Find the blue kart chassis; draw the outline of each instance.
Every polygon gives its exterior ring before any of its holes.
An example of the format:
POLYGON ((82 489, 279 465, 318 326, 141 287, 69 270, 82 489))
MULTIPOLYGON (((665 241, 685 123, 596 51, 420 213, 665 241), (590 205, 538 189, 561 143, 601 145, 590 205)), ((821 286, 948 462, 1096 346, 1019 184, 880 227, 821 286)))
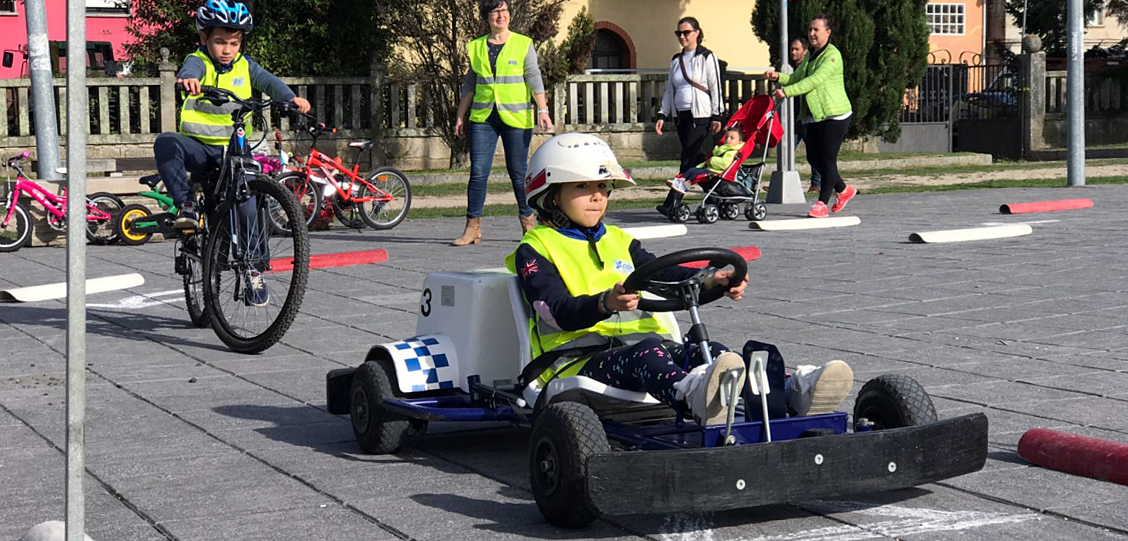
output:
MULTIPOLYGON (((772 442, 766 443, 763 423, 755 421, 734 422, 731 429, 737 443, 725 446, 725 425, 701 427, 688 423, 636 425, 602 420, 607 437, 631 450, 597 454, 587 460, 587 498, 599 512, 610 515, 676 512, 708 512, 908 488, 979 471, 987 460, 988 420, 981 412, 918 426, 847 433, 848 415, 842 412, 823 415, 770 420, 772 442)), ((384 398, 383 405, 390 411, 412 419, 443 421, 497 421, 532 424, 533 409, 497 404, 516 397, 473 382, 475 393, 425 398, 384 398), (482 407, 483 400, 494 407, 482 407)))

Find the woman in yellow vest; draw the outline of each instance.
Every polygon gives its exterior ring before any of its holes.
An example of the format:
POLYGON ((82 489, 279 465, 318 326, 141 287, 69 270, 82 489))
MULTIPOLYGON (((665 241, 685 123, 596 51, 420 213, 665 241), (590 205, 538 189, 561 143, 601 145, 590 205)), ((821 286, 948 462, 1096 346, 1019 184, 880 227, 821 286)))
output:
MULTIPOLYGON (((719 396, 719 376, 731 368, 744 365, 744 359, 720 343, 710 342, 711 365, 704 365, 704 357, 696 345, 683 346, 672 341, 671 331, 649 313, 638 310, 639 294, 625 290, 623 282, 635 268, 656 258, 623 230, 603 223, 611 188, 635 184, 618 163, 607 144, 591 134, 571 133, 554 137, 543 144, 532 158, 527 184, 529 202, 537 211, 541 225, 527 232, 516 250, 506 258, 506 267, 518 276, 520 286, 535 315, 529 327, 534 358, 546 352, 584 348, 587 352, 558 362, 543 373, 535 384, 543 385, 554 378, 581 375, 620 389, 645 392, 675 409, 688 409, 700 425, 723 422, 724 413, 719 396), (686 358, 692 369, 684 371, 686 358)), ((852 387, 852 373, 843 361, 834 361, 822 367, 802 369, 790 380, 789 405, 798 414, 832 412, 852 387)), ((696 274, 696 270, 675 267, 656 279, 678 281, 696 274)), ((731 269, 716 272, 704 286, 730 285, 731 269)), ((747 285, 746 276, 724 294, 731 299, 740 301, 747 285)))
POLYGON ((486 196, 486 189, 498 138, 502 140, 508 170, 523 232, 535 226, 533 210, 526 202, 524 183, 533 128, 537 125, 544 131, 551 131, 553 126, 548 109, 537 57, 531 38, 508 30, 511 18, 509 2, 505 0, 480 0, 479 13, 489 26, 490 32, 468 43, 470 67, 464 79, 454 129, 457 138, 469 136, 471 172, 468 184, 468 205, 464 232, 451 245, 460 246, 481 242, 481 218, 486 196), (469 111, 469 125, 465 121, 469 111))

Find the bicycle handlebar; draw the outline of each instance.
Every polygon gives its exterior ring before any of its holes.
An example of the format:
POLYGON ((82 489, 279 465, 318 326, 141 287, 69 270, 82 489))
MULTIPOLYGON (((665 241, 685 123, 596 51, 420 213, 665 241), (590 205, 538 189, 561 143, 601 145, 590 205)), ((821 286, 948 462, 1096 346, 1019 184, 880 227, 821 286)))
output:
MULTIPOLYGON (((200 94, 201 98, 219 105, 225 104, 232 101, 242 106, 257 112, 272 106, 279 110, 281 114, 291 116, 299 114, 296 105, 291 102, 278 102, 269 98, 260 100, 241 98, 229 90, 212 86, 202 85, 200 94)), ((176 83, 175 87, 177 91, 186 92, 187 88, 181 83, 176 83)))
POLYGON ((11 157, 7 161, 7 166, 10 167, 16 166, 17 162, 25 160, 30 157, 30 152, 26 150, 16 156, 11 157))

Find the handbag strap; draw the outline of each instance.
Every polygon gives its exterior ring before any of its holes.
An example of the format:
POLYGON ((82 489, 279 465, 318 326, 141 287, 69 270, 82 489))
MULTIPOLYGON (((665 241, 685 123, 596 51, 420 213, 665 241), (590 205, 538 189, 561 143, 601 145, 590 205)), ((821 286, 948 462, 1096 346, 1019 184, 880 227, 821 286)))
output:
POLYGON ((681 71, 683 77, 691 86, 708 94, 709 92, 705 86, 690 79, 685 68, 684 57, 683 55, 679 55, 678 58, 681 71))

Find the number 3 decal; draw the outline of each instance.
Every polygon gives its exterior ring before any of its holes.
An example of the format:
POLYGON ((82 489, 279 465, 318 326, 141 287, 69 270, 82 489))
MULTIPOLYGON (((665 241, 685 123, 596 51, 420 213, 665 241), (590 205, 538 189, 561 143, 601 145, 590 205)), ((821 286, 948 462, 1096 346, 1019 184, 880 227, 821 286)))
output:
POLYGON ((423 301, 421 305, 421 313, 424 317, 428 317, 431 312, 431 307, 432 293, 430 288, 426 288, 423 292, 422 297, 423 297, 423 301))

